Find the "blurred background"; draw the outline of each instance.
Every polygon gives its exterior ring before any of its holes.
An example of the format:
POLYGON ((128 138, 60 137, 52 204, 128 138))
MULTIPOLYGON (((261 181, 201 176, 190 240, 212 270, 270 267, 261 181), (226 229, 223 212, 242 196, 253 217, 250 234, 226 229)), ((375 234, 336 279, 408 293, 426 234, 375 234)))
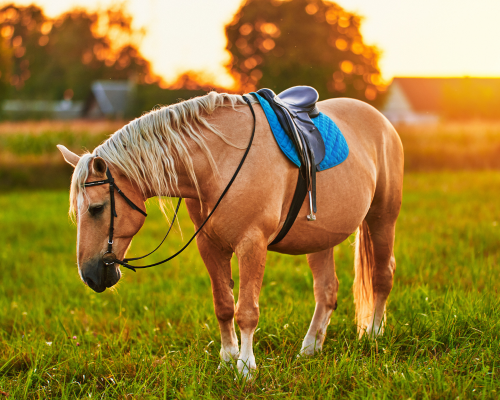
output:
POLYGON ((500 12, 500 4, 494 0, 467 1, 423 1, 416 4, 391 0, 349 0, 334 2, 319 0, 223 0, 215 3, 198 0, 182 2, 150 0, 109 1, 49 0, 21 1, 14 3, 0 2, 0 188, 31 187, 67 187, 71 170, 65 167, 55 150, 55 143, 65 143, 74 151, 90 150, 128 121, 159 105, 166 105, 214 90, 241 93, 268 86, 277 92, 294 85, 311 85, 317 89, 321 98, 350 97, 368 102, 384 113, 398 128, 405 146, 407 170, 500 168, 500 58, 496 51, 500 28, 494 19, 500 12))

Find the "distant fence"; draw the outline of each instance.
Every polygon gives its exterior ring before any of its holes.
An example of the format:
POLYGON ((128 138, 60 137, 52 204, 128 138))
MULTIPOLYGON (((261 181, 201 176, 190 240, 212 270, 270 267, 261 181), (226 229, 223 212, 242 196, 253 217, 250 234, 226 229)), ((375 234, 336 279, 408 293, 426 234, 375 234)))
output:
POLYGON ((84 101, 74 102, 70 100, 53 101, 37 100, 5 100, 2 106, 2 118, 8 120, 47 119, 75 119, 81 117, 83 111, 84 101))

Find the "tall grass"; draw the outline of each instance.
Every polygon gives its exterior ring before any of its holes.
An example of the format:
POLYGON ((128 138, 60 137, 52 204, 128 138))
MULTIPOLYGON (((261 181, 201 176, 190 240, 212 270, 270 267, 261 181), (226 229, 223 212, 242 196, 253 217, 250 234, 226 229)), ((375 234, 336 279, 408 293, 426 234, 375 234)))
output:
POLYGON ((402 140, 405 151, 405 171, 414 171, 481 169, 500 169, 500 122, 472 121, 474 122, 451 122, 428 126, 408 126, 402 125, 396 127, 402 140))
MULTIPOLYGON (((414 399, 498 398, 499 387, 500 343, 499 339, 500 303, 498 295, 500 216, 498 201, 500 172, 443 172, 439 173, 409 173, 405 176, 403 208, 398 223, 395 249, 397 262, 396 280, 388 305, 388 328, 384 336, 375 341, 357 340, 352 294, 353 258, 352 238, 334 250, 340 284, 338 307, 329 326, 323 353, 311 358, 296 358, 314 310, 312 277, 304 258, 269 253, 261 298, 261 316, 254 343, 258 369, 254 382, 245 384, 230 366, 219 366, 220 339, 212 304, 209 276, 194 246, 167 265, 136 273, 126 271, 117 289, 97 295, 79 281, 75 263, 75 228, 67 218, 67 192, 60 191, 12 192, 0 195, 0 257, 1 273, 0 298, 0 390, 9 393, 11 398, 227 398, 263 398, 274 397, 383 399, 387 398, 414 399)), ((167 226, 155 204, 148 204, 150 218, 132 245, 131 256, 143 254, 160 239, 167 226)), ((182 238, 175 234, 157 258, 170 254, 181 246, 182 238)), ((185 238, 193 230, 184 209, 181 214, 182 228, 185 238)))
POLYGON ((62 188, 67 187, 72 171, 64 162, 56 147, 57 144, 63 144, 75 152, 81 153, 86 150, 91 151, 116 130, 123 126, 124 122, 116 121, 77 121, 50 121, 6 122, 0 123, 0 190, 11 190, 15 188, 62 188))

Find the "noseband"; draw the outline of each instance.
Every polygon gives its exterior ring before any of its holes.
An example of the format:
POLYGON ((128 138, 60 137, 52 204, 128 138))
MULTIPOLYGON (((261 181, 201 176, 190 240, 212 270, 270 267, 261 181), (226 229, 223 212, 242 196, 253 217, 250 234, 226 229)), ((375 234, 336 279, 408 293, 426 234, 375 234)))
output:
POLYGON ((106 175, 107 179, 99 181, 88 182, 84 183, 84 187, 101 186, 99 185, 109 184, 110 202, 110 225, 107 251, 102 255, 102 261, 106 266, 110 266, 116 263, 136 272, 136 269, 141 269, 148 268, 165 263, 174 258, 185 250, 198 234, 213 214, 228 191, 238 174, 248 154, 253 141, 256 125, 256 117, 250 101, 244 95, 243 98, 250 108, 254 122, 252 134, 247 148, 234 174, 219 198, 214 207, 205 220, 190 239, 178 252, 164 260, 156 263, 144 266, 131 266, 128 262, 142 259, 150 255, 160 248, 169 234, 176 219, 182 198, 179 198, 172 221, 165 236, 159 245, 151 252, 141 257, 126 259, 122 261, 117 259, 116 255, 112 252, 114 228, 114 218, 118 217, 116 212, 114 192, 116 190, 131 208, 139 212, 147 218, 147 213, 132 202, 118 187, 115 182, 108 167, 106 170, 106 175))

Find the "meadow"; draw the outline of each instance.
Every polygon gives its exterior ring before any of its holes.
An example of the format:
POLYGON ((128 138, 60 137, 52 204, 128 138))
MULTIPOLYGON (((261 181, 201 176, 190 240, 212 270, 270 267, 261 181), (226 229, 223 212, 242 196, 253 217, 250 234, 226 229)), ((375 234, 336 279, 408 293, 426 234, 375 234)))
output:
MULTIPOLYGON (((244 382, 230 365, 219 365, 220 338, 213 308, 209 277, 194 245, 167 265, 135 273, 126 270, 117 288, 97 295, 79 280, 75 256, 76 229, 67 216, 68 198, 67 188, 40 189, 28 180, 26 186, 0 191, 0 398, 115 398, 119 399, 188 398, 267 398, 274 397, 378 399, 414 399, 499 398, 500 384, 499 296, 500 210, 498 203, 500 171, 484 169, 484 163, 498 159, 500 129, 493 127, 471 146, 471 137, 447 127, 432 134, 408 130, 402 132, 409 169, 405 175, 403 207, 398 221, 395 252, 397 265, 394 288, 389 300, 386 333, 376 340, 357 340, 352 292, 353 270, 353 237, 334 249, 340 286, 337 308, 329 325, 323 353, 310 358, 296 358, 314 310, 312 278, 304 256, 293 257, 269 253, 260 304, 262 312, 253 345, 259 368, 253 382, 244 382), (453 138, 454 131, 458 138, 444 154, 468 153, 461 164, 445 163, 446 157, 425 158, 453 138)), ((43 129, 38 132, 1 133, 0 140, 3 144, 0 165, 8 160, 56 163, 52 150, 17 154, 13 143, 25 134, 43 142, 43 129)), ((132 245, 131 256, 145 253, 162 238, 167 225, 153 200, 148 205, 150 217, 132 245)), ((183 208, 177 230, 155 259, 173 253, 194 230, 183 208)), ((108 126, 99 133, 86 129, 76 132, 91 145, 112 128, 108 126)), ((238 292, 237 259, 233 261, 236 297, 238 292)))

